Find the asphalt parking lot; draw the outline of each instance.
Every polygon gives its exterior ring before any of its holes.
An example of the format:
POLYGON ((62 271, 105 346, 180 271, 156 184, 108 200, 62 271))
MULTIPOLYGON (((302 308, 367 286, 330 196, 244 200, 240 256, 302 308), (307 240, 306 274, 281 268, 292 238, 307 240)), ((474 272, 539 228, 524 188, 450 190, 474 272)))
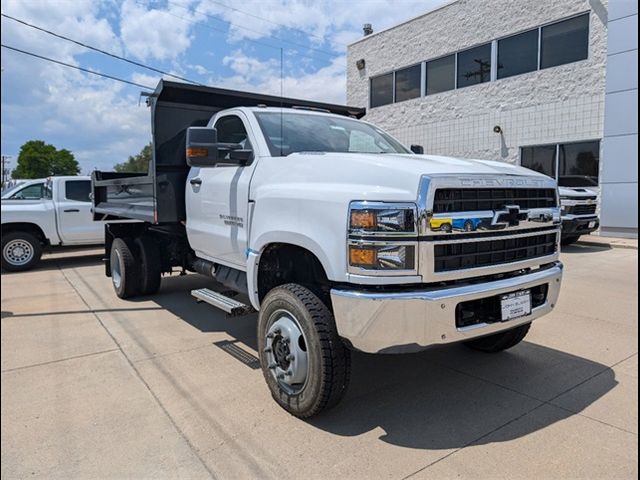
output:
POLYGON ((308 422, 289 416, 272 401, 256 361, 255 315, 234 319, 191 298, 188 290, 212 283, 196 275, 166 278, 158 296, 132 301, 119 301, 103 271, 98 250, 49 255, 35 271, 2 275, 2 441, 2 478, 355 478, 633 478, 638 476, 638 377, 637 250, 578 244, 562 252, 566 270, 560 300, 554 313, 536 321, 526 341, 506 353, 491 355, 472 352, 461 346, 438 347, 418 354, 395 356, 353 355, 352 384, 340 406, 308 422))

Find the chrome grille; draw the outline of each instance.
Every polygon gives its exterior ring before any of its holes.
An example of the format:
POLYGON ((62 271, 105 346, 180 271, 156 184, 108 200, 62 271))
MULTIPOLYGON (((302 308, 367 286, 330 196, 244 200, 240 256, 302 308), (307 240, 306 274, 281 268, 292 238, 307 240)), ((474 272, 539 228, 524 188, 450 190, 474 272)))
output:
POLYGON ((590 204, 579 204, 567 207, 567 213, 575 215, 591 215, 596 213, 596 205, 594 204, 588 205, 590 204))
POLYGON ((558 259, 561 218, 557 188, 554 180, 546 177, 497 174, 493 176, 478 175, 456 176, 438 175, 422 177, 418 198, 419 240, 419 272, 425 282, 449 281, 513 271, 526 268, 535 268, 558 259))
POLYGON ((557 236, 554 232, 540 235, 503 239, 483 240, 471 242, 456 242, 436 245, 434 250, 435 272, 440 272, 483 267, 520 261, 550 255, 556 252, 557 244, 557 236))
POLYGON ((483 189, 475 188, 440 188, 435 191, 433 207, 433 213, 443 213, 477 211, 498 210, 509 204, 517 204, 521 209, 548 208, 556 207, 556 189, 526 188, 487 188, 483 189))

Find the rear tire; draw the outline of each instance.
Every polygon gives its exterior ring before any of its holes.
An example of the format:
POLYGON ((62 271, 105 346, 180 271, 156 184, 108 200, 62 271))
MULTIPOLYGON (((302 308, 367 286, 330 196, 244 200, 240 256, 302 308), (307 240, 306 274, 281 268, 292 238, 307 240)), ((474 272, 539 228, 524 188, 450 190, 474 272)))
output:
POLYGON ((2 256, 1 265, 3 270, 11 272, 25 271, 34 267, 39 261, 42 255, 42 245, 39 239, 31 233, 18 231, 14 231, 2 236, 2 256))
POLYGON ((161 255, 159 247, 152 237, 147 236, 143 236, 136 239, 135 243, 140 256, 140 295, 150 295, 154 294, 159 290, 161 282, 161 255))
POLYGON ((525 337, 530 329, 531 323, 529 323, 510 330, 496 334, 465 342, 468 347, 477 350, 489 353, 496 353, 511 348, 521 342, 525 337))
POLYGON ((283 408, 296 417, 308 418, 336 405, 342 398, 348 386, 350 374, 350 353, 338 335, 333 315, 322 301, 307 288, 297 284, 287 284, 275 288, 266 295, 261 307, 258 322, 258 344, 260 360, 264 377, 274 399, 283 408), (292 331, 299 338, 291 338, 292 331), (301 356, 302 362, 297 364, 301 356))
POLYGON ((124 299, 134 297, 140 293, 140 266, 136 261, 128 242, 121 238, 117 238, 113 241, 110 253, 111 273, 112 283, 118 297, 124 299))
POLYGON ((578 240, 580 236, 578 235, 574 235, 576 236, 569 236, 561 237, 561 245, 565 245, 563 246, 569 245, 574 243, 578 240))

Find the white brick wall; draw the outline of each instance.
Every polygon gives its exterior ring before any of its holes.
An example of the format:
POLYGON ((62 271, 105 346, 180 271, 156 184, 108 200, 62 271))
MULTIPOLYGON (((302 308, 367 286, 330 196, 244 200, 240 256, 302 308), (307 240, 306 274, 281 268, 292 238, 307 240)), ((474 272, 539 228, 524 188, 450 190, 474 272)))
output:
POLYGON ((606 49, 606 0, 459 0, 442 8, 398 26, 362 39, 349 46, 347 65, 347 104, 368 107, 370 77, 419 62, 435 58, 580 13, 591 11, 589 55, 587 60, 375 108, 369 109, 365 119, 382 127, 407 144, 423 144, 426 153, 518 162, 520 146, 602 138, 604 107, 606 49), (358 71, 354 63, 363 57, 367 65, 363 71, 358 71), (501 135, 493 132, 494 125, 499 125, 505 134, 501 135))

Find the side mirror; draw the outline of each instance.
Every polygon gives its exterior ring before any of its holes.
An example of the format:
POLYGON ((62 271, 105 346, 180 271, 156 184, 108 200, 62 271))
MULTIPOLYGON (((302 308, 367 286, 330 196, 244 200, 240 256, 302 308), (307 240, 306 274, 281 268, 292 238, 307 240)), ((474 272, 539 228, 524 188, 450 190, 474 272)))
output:
POLYGON ((215 128, 203 127, 190 127, 187 129, 186 142, 186 160, 188 165, 192 167, 199 167, 214 166, 218 161, 218 154, 217 131, 215 128))
POLYGON ((415 144, 410 146, 410 149, 413 153, 418 154, 424 154, 424 149, 422 145, 415 145, 415 144))

